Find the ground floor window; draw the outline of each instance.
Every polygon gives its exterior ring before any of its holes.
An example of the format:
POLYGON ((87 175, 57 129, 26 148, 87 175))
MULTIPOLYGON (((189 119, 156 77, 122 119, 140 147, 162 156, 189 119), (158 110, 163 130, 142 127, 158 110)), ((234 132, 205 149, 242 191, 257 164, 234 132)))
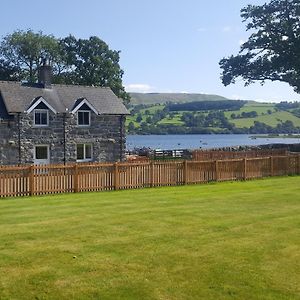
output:
POLYGON ((92 144, 77 144, 77 161, 91 161, 92 159, 92 144))
POLYGON ((49 155, 49 146, 47 145, 36 145, 34 149, 34 163, 39 164, 48 164, 50 162, 49 155))

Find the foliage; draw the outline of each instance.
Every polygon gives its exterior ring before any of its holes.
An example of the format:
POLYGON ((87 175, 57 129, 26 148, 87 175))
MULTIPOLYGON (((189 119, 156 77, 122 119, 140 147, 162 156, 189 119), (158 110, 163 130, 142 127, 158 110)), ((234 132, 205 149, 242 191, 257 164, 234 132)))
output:
POLYGON ((300 102, 291 102, 283 101, 285 102, 281 102, 275 105, 275 107, 281 110, 285 110, 292 109, 300 108, 300 102))
POLYGON ((59 41, 60 45, 66 57, 66 62, 69 67, 68 70, 55 79, 59 82, 84 85, 105 86, 110 87, 116 95, 127 101, 129 100, 129 96, 125 91, 122 82, 123 70, 121 70, 119 63, 120 55, 119 57, 120 52, 109 49, 108 45, 98 37, 92 36, 88 39, 77 39, 71 35, 59 41))
POLYGON ((266 80, 286 82, 293 87, 296 92, 300 92, 300 2, 297 0, 271 0, 270 2, 260 6, 254 5, 249 5, 241 10, 241 16, 251 34, 248 40, 241 47, 238 55, 224 58, 220 61, 220 66, 222 70, 222 81, 225 86, 235 82, 237 78, 241 77, 247 85, 255 81, 259 81, 263 84, 266 80))
POLYGON ((108 45, 98 37, 93 36, 88 39, 77 39, 71 35, 62 39, 58 39, 51 35, 46 35, 41 32, 36 33, 31 30, 25 31, 16 31, 4 37, 0 46, 0 80, 25 80, 29 82, 36 82, 38 69, 43 63, 45 59, 53 68, 53 83, 77 84, 81 85, 110 87, 117 96, 121 98, 127 103, 130 95, 126 93, 122 84, 123 70, 119 66, 120 52, 109 49, 108 45))
POLYGON ((299 295, 299 224, 300 202, 299 177, 286 177, 250 181, 186 186, 111 192, 84 193, 0 200, 0 299, 160 299, 276 299, 297 299, 299 295))
POLYGON ((251 111, 249 112, 243 112, 240 114, 231 114, 231 118, 233 119, 248 118, 254 118, 258 116, 258 113, 255 111, 251 111))
POLYGON ((59 46, 58 40, 51 35, 45 35, 41 32, 35 33, 31 30, 25 31, 17 31, 4 37, 0 46, 0 80, 27 80, 34 83, 37 79, 37 71, 43 62, 46 57, 50 64, 55 65, 59 63, 62 59, 59 46))

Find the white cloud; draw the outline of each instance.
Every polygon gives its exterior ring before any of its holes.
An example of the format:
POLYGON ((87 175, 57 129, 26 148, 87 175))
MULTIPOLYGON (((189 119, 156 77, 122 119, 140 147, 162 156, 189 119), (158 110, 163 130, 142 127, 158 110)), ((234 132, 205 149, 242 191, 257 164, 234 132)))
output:
POLYGON ((148 84, 143 84, 138 83, 134 84, 131 84, 125 85, 125 90, 128 92, 133 92, 148 93, 152 91, 153 91, 153 87, 148 84))

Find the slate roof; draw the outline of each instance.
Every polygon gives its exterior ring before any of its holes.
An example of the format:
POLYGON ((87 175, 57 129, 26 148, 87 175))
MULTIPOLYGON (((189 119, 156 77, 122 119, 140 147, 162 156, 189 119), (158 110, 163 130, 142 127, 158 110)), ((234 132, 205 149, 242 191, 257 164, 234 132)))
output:
POLYGON ((114 94, 110 88, 102 87, 97 87, 70 85, 52 85, 51 88, 45 88, 39 84, 27 85, 29 84, 23 85, 19 82, 4 81, 0 81, 0 91, 8 113, 25 112, 35 100, 40 97, 44 99, 58 112, 64 112, 72 110, 77 100, 84 98, 97 110, 98 114, 126 115, 130 113, 123 104, 121 99, 120 99, 114 94))

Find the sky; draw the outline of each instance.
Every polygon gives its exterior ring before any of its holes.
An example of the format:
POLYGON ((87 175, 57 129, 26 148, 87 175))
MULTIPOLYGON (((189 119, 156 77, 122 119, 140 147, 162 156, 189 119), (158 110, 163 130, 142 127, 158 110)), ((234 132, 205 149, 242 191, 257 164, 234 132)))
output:
POLYGON ((91 36, 97 36, 107 43, 111 49, 120 51, 120 66, 124 70, 123 83, 128 92, 164 92, 217 94, 232 99, 256 100, 269 102, 292 101, 300 101, 300 97, 288 84, 275 82, 268 82, 263 86, 257 83, 244 87, 243 81, 239 80, 236 84, 224 87, 220 79, 221 70, 218 63, 224 57, 237 54, 241 43, 246 40, 249 35, 240 16, 240 9, 250 4, 257 5, 265 4, 266 0, 133 0, 47 0, 41 1, 5 0, 1 3, 0 38, 16 30, 28 30, 41 31, 45 34, 52 34, 56 37, 65 37, 71 34, 78 38, 87 38, 91 36))

